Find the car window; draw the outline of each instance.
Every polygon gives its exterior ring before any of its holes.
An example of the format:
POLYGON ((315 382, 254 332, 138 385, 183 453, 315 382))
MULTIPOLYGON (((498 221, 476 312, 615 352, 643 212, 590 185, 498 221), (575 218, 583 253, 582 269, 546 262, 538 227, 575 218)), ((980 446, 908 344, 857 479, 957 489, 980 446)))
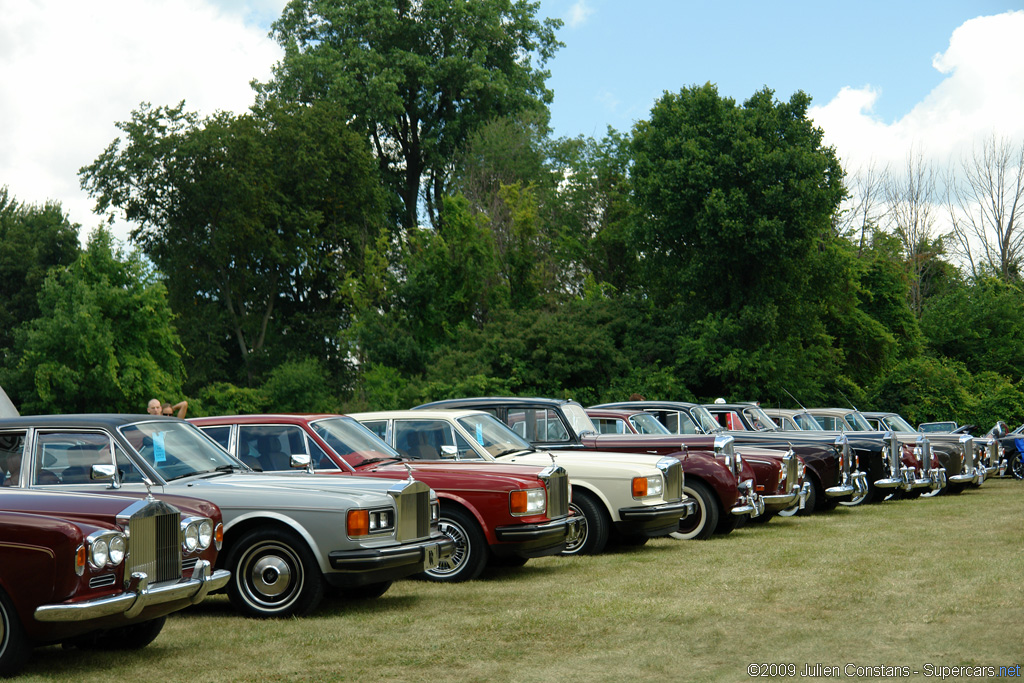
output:
POLYGON ((249 466, 264 471, 287 471, 291 469, 289 457, 293 454, 308 454, 305 437, 300 427, 292 425, 239 425, 238 444, 239 458, 249 466))
POLYGON ((451 426, 443 420, 419 419, 417 420, 395 420, 394 429, 395 447, 405 457, 413 459, 438 460, 442 458, 443 446, 455 446, 458 451, 458 459, 478 457, 469 443, 463 438, 455 433, 451 426))
MULTIPOLYGON (((649 413, 644 412, 635 414, 629 417, 629 422, 635 432, 639 434, 668 434, 670 433, 656 417, 649 413)), ((625 433, 629 433, 628 429, 625 433)))
POLYGON ((386 440, 387 426, 387 420, 373 420, 364 422, 362 424, 379 438, 382 440, 386 440))
POLYGON ((626 427, 624 420, 615 418, 592 417, 592 420, 597 427, 600 434, 626 434, 631 432, 626 427))
POLYGON ((37 435, 35 459, 38 465, 33 472, 32 485, 77 485, 94 483, 90 476, 93 464, 114 464, 112 455, 110 437, 105 433, 85 432, 57 431, 53 432, 41 432, 37 435))
POLYGON ((0 478, 3 486, 16 486, 20 485, 21 466, 23 458, 26 430, 17 430, 0 434, 0 478))
POLYGON ((201 426, 200 430, 221 446, 226 450, 229 450, 230 426, 201 426))
POLYGON ((520 436, 531 442, 569 442, 569 433, 556 411, 551 409, 535 408, 514 408, 508 410, 507 424, 520 436))

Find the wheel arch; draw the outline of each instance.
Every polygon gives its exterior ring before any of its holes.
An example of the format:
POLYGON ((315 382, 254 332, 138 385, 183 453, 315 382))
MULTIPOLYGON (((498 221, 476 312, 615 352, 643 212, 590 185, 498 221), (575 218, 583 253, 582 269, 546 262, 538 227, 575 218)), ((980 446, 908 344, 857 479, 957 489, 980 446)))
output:
POLYGON ((573 493, 579 490, 594 497, 601 503, 608 518, 613 523, 621 521, 619 517, 618 512, 611 504, 606 495, 591 483, 586 481, 579 481, 570 479, 573 493))
POLYGON ((243 515, 232 520, 229 526, 225 524, 223 549, 218 553, 217 566, 228 569, 224 564, 231 555, 236 541, 250 531, 256 529, 268 530, 273 529, 292 531, 300 536, 316 559, 322 573, 330 573, 330 566, 327 558, 323 556, 318 545, 306 529, 294 519, 280 514, 262 512, 243 515))
POLYGON ((497 538, 492 525, 487 524, 479 510, 462 497, 452 495, 448 493, 442 494, 438 492, 438 497, 441 508, 442 516, 446 510, 457 510, 468 515, 475 520, 479 528, 485 536, 488 546, 494 546, 497 542, 497 538))

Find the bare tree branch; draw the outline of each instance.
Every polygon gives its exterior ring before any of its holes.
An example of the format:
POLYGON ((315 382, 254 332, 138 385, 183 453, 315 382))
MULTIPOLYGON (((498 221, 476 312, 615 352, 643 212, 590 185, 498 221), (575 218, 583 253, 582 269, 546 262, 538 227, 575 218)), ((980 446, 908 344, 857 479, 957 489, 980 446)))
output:
POLYGON ((1024 245, 1024 143, 1015 146, 1007 140, 992 135, 960 163, 960 175, 950 177, 947 183, 946 206, 955 233, 959 251, 971 262, 972 274, 977 275, 979 267, 985 265, 1006 281, 1019 279, 1024 245))

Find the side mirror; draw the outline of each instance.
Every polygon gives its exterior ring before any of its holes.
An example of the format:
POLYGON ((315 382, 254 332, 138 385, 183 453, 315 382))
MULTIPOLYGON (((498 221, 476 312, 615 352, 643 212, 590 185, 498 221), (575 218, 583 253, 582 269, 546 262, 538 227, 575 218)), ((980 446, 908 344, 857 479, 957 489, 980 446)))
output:
POLYGON ((116 474, 116 467, 112 464, 92 464, 90 472, 90 479, 93 481, 113 481, 116 474))
POLYGON ((441 459, 458 459, 458 450, 457 446, 451 445, 441 445, 441 459))
POLYGON ((311 464, 311 456, 306 453, 292 453, 289 458, 289 464, 292 469, 309 469, 311 464))

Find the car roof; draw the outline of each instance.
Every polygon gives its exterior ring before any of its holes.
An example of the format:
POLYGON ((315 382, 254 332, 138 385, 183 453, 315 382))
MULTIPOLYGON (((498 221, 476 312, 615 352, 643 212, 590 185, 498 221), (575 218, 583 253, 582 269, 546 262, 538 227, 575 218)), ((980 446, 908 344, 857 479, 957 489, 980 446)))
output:
POLYGON ((645 400, 643 401, 628 401, 604 403, 592 406, 592 408, 599 409, 620 409, 620 408, 641 410, 664 409, 670 409, 677 410, 683 408, 690 408, 701 404, 691 402, 660 400, 645 400))
POLYGON ((534 405, 559 406, 575 402, 570 399, 559 399, 535 397, 478 397, 472 398, 449 399, 431 402, 415 406, 413 410, 440 408, 447 406, 456 407, 481 406, 516 405, 534 405))
POLYGON ((359 420, 413 418, 414 419, 439 419, 448 420, 470 415, 491 414, 484 411, 472 409, 439 409, 418 409, 362 412, 353 413, 349 416, 359 420))
POLYGON ((4 418, 0 419, 0 429, 39 427, 84 427, 104 429, 115 429, 126 424, 141 422, 182 422, 178 418, 145 414, 87 413, 85 414, 51 415, 34 415, 4 418))

